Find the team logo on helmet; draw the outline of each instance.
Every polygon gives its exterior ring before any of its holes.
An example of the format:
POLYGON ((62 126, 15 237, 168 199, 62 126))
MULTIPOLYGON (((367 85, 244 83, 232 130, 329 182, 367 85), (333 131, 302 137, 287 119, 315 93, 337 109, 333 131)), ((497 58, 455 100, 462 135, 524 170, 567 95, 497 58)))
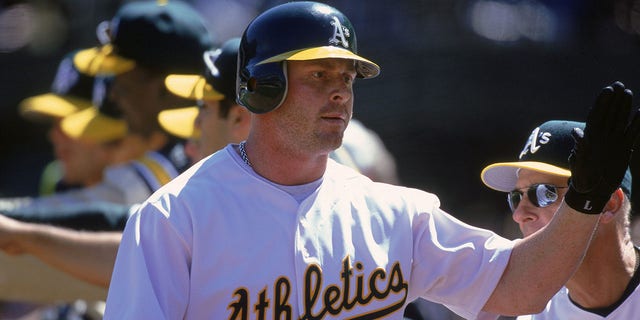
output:
POLYGON ((338 18, 334 16, 332 21, 330 23, 334 28, 333 36, 329 40, 329 44, 334 45, 341 45, 345 48, 348 48, 349 44, 347 38, 350 37, 350 33, 349 29, 343 26, 338 18))

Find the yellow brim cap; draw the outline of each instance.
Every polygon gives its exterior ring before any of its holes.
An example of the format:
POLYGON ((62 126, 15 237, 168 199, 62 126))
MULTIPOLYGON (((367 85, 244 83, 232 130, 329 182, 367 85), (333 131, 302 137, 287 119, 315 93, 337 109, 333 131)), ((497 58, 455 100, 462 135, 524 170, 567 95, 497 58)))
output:
POLYGON ((186 139, 197 138, 200 136, 200 132, 195 128, 195 121, 198 115, 199 110, 198 107, 186 107, 184 108, 170 109, 161 111, 158 115, 158 120, 163 129, 169 133, 178 137, 186 139))
POLYGON ((19 106, 19 111, 22 116, 32 119, 45 118, 61 118, 92 106, 91 102, 85 99, 56 95, 58 94, 49 93, 28 98, 22 101, 19 106))
POLYGON ((571 175, 571 171, 567 169, 541 162, 529 161, 522 161, 520 162, 507 162, 491 164, 483 169, 481 173, 481 180, 488 187, 498 191, 507 192, 514 190, 517 182, 517 171, 520 169, 527 169, 542 173, 555 175, 569 178, 571 175))
POLYGON ((338 47, 330 46, 318 47, 291 51, 266 59, 258 63, 258 66, 260 64, 276 62, 287 60, 299 60, 297 61, 320 59, 329 58, 350 59, 358 62, 356 68, 359 76, 366 78, 372 78, 377 76, 380 72, 380 67, 375 63, 355 54, 349 50, 338 47))
POLYGON ((82 73, 95 76, 96 75, 117 75, 132 70, 135 66, 135 61, 130 59, 124 58, 115 54, 112 46, 108 44, 103 46, 86 49, 80 51, 75 55, 73 60, 76 67, 82 73))
POLYGON ((196 100, 222 100, 225 96, 221 93, 215 90, 211 85, 207 83, 204 77, 197 75, 183 75, 173 74, 165 77, 165 85, 169 91, 176 95, 187 99, 196 100))
POLYGON ((127 134, 127 123, 122 119, 114 118, 101 114, 97 108, 91 107, 63 118, 60 124, 63 131, 72 138, 92 141, 100 143, 107 142, 122 138, 127 134))

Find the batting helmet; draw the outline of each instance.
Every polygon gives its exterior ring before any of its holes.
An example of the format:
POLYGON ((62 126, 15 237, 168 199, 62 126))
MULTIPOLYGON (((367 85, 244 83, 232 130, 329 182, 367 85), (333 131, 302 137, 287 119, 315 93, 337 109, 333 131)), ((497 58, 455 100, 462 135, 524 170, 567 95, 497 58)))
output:
POLYGON ((267 10, 252 21, 244 31, 240 44, 238 62, 238 76, 236 88, 239 103, 255 113, 266 113, 279 107, 285 98, 287 90, 286 67, 285 60, 308 60, 324 58, 354 59, 358 78, 373 78, 380 73, 379 65, 357 55, 355 31, 346 16, 333 7, 321 3, 304 1, 286 3, 267 10))

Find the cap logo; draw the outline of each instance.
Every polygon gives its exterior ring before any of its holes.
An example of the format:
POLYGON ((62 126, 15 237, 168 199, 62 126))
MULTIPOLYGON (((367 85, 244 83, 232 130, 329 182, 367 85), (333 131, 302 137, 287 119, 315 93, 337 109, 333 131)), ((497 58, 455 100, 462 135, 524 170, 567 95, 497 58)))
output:
POLYGON ((101 21, 96 28, 96 34, 98 41, 99 39, 100 44, 104 45, 109 43, 111 42, 110 29, 110 22, 108 21, 101 21))
POLYGON ((79 78, 79 74, 74 67, 72 59, 64 59, 60 64, 56 76, 52 85, 52 91, 61 94, 65 94, 69 92, 71 88, 77 83, 79 78))
POLYGON ((536 127, 532 132, 518 158, 521 159, 529 152, 533 154, 537 152, 541 146, 546 144, 550 141, 551 133, 549 132, 540 132, 540 127, 536 127))
POLYGON ((349 44, 346 38, 350 37, 350 33, 349 29, 343 26, 340 21, 337 17, 333 16, 333 20, 330 23, 334 28, 333 36, 329 40, 329 44, 334 45, 342 45, 344 48, 348 48, 349 44))
POLYGON ((217 77, 219 77, 220 73, 219 69, 216 67, 215 62, 222 51, 221 49, 215 49, 217 50, 212 50, 206 51, 203 55, 204 60, 207 67, 212 76, 217 77))

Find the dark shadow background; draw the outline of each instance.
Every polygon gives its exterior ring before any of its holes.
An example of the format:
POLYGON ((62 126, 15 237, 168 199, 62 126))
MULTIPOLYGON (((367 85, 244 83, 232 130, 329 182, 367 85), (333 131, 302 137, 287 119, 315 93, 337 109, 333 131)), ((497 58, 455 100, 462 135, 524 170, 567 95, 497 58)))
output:
MULTIPOLYGON (((483 167, 494 162, 515 160, 531 130, 546 120, 561 119, 584 121, 588 110, 602 87, 618 80, 640 93, 640 48, 637 35, 635 1, 561 0, 399 0, 326 1, 344 12, 351 20, 357 31, 359 53, 382 66, 382 74, 376 79, 357 82, 355 116, 379 134, 396 159, 403 184, 436 193, 441 199, 443 208, 463 220, 513 236, 504 194, 485 188, 478 177, 483 167)), ((97 45, 95 27, 101 21, 110 18, 124 1, 90 0, 2 0, 0 7, 0 195, 11 196, 36 194, 39 173, 52 156, 44 128, 17 116, 17 105, 23 98, 48 91, 60 58, 70 50, 97 45)), ((258 1, 190 0, 203 14, 220 42, 240 34, 247 22, 259 12, 283 1, 258 1)), ((635 174, 638 170, 637 159, 631 168, 635 174)))

